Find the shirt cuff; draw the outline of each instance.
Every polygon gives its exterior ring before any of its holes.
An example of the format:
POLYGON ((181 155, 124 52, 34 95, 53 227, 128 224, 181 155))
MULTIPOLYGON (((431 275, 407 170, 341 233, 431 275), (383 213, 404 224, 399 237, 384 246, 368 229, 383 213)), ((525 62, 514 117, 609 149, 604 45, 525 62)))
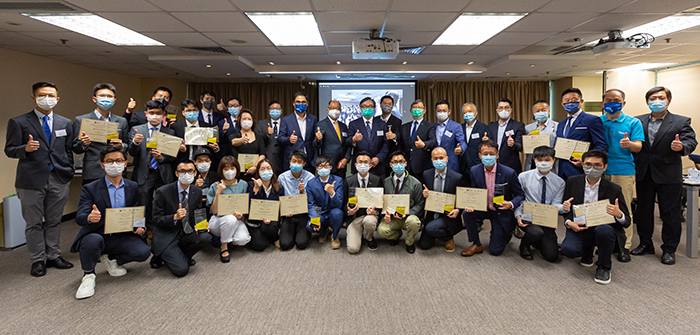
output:
POLYGON ((621 223, 625 221, 625 215, 626 214, 622 213, 622 218, 618 219, 619 218, 615 217, 615 220, 617 223, 621 223))

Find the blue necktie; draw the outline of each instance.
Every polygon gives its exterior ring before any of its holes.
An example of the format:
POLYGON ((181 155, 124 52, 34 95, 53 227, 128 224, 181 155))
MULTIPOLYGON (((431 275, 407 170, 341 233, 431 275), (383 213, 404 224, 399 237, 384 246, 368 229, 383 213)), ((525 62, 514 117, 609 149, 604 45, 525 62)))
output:
POLYGON ((546 177, 543 176, 542 179, 542 184, 541 199, 541 203, 543 204, 547 204, 546 199, 546 177))
POLYGON ((415 142, 416 138, 416 132, 418 125, 418 121, 414 121, 414 124, 411 133, 412 142, 415 142))
MULTIPOLYGON (((52 139, 51 132, 51 130, 48 124, 49 116, 47 115, 43 117, 43 121, 42 126, 48 143, 50 144, 52 139)), ((54 168, 53 164, 51 162, 50 166, 50 170, 51 172, 54 168)))
POLYGON ((371 137, 371 131, 370 122, 368 121, 366 121, 366 125, 367 133, 368 137, 371 137))
MULTIPOLYGON (((156 158, 152 155, 151 156, 150 163, 150 167, 155 170, 158 168, 158 162, 156 158)), ((157 128, 153 127, 152 129, 151 127, 151 137, 153 134, 153 132, 157 131, 157 128)))
POLYGON ((573 118, 571 115, 570 117, 568 117, 567 123, 564 134, 564 138, 568 138, 567 137, 570 132, 571 125, 573 118))

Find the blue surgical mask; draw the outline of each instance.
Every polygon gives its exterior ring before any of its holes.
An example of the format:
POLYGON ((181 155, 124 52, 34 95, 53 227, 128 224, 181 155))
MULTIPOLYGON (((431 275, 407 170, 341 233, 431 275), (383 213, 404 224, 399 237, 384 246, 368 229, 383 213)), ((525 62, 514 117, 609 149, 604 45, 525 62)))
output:
POLYGON ((268 181, 272 178, 273 174, 274 174, 272 170, 264 170, 260 172, 260 178, 264 181, 268 181))
POLYGON ((365 118, 369 118, 373 116, 375 112, 373 108, 363 108, 362 110, 362 114, 365 118))
POLYGON ((580 103, 578 102, 570 102, 564 104, 564 108, 568 114, 573 114, 577 112, 580 108, 580 103))
POLYGON ((489 167, 494 165, 496 162, 496 156, 490 155, 482 155, 481 158, 481 160, 484 165, 485 166, 489 167))
POLYGON ((648 101, 648 106, 652 112, 656 113, 660 113, 666 110, 668 102, 665 100, 657 100, 653 101, 648 101))
POLYGON ((279 109, 271 109, 270 111, 269 109, 269 114, 272 119, 276 119, 280 118, 282 111, 279 109))
POLYGON ((307 109, 307 105, 305 104, 296 104, 295 107, 295 111, 298 113, 304 113, 307 109))
POLYGON ((398 176, 398 175, 402 175, 405 171, 405 164, 393 164, 392 167, 393 172, 398 176))
POLYGON ((238 116, 240 108, 241 107, 229 107, 228 110, 229 114, 235 117, 236 116, 238 116))
POLYGON ((623 103, 621 102, 606 102, 603 107, 604 111, 608 113, 609 114, 615 114, 621 111, 623 103))
POLYGON ((448 163, 444 160, 433 160, 432 163, 435 169, 439 171, 441 171, 445 169, 447 164, 448 163))
POLYGON ((468 123, 471 123, 475 118, 475 114, 473 113, 465 113, 463 116, 465 121, 468 123))
POLYGON ((185 115, 186 119, 191 122, 195 122, 198 119, 199 113, 198 111, 193 111, 191 112, 186 112, 185 115))
POLYGON ((290 164, 290 170, 295 173, 296 173, 300 172, 303 168, 303 165, 297 164, 290 164))
POLYGON ((327 177, 330 173, 331 170, 328 168, 322 168, 318 169, 318 175, 323 178, 327 177))
POLYGON ((113 98, 98 97, 97 100, 97 106, 103 110, 108 110, 114 105, 115 101, 113 98))
POLYGON ((544 112, 538 112, 534 114, 534 117, 536 121, 540 122, 544 122, 549 118, 549 114, 550 113, 542 111, 544 112))

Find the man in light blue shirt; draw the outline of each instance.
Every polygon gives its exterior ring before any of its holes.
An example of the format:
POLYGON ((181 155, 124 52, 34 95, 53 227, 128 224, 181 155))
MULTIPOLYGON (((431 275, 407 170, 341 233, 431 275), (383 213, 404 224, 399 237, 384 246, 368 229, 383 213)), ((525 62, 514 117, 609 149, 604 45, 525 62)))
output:
MULTIPOLYGON (((314 178, 314 174, 302 168, 306 165, 307 156, 303 149, 295 149, 291 154, 289 164, 290 170, 286 171, 279 175, 278 180, 284 189, 285 196, 293 195, 306 194, 306 186, 310 180, 314 178)), ((306 228, 309 218, 308 214, 303 214, 279 213, 283 218, 280 223, 280 245, 282 250, 290 250, 296 243, 297 249, 305 249, 308 245, 312 234, 306 228)))

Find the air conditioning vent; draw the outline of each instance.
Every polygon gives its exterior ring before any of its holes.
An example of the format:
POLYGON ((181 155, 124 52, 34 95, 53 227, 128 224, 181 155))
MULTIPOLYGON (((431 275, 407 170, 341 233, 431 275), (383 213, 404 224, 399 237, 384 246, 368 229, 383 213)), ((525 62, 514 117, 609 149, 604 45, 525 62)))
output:
POLYGON ((420 54, 424 49, 425 51, 426 46, 416 46, 414 47, 399 47, 399 51, 403 53, 407 53, 409 54, 416 55, 420 54))
POLYGON ((232 53, 225 49, 221 47, 183 47, 182 49, 192 50, 197 51, 215 53, 231 55, 232 53))

